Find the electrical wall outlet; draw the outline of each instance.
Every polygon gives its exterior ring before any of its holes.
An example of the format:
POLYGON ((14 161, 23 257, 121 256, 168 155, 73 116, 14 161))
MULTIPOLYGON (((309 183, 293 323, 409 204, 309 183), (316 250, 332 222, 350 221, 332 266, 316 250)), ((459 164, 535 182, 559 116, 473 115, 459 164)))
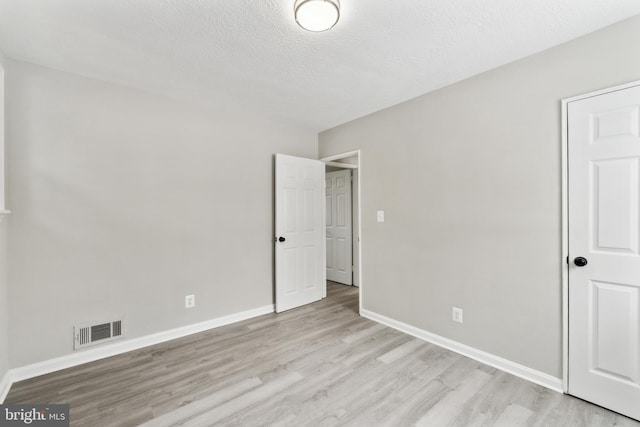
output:
POLYGON ((454 322, 463 323, 463 309, 461 308, 456 307, 452 307, 452 319, 454 322))
POLYGON ((384 222, 385 220, 385 216, 384 211, 377 211, 376 215, 377 219, 377 222, 384 222))
POLYGON ((189 295, 185 296, 185 308, 191 308, 195 307, 195 295, 189 295))

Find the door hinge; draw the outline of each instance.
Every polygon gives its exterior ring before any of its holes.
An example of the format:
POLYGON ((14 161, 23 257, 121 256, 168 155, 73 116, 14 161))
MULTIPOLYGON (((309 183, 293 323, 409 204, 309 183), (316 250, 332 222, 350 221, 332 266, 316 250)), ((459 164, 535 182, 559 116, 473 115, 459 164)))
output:
POLYGON ((566 263, 568 266, 569 262, 569 256, 567 256, 566 259, 566 263))

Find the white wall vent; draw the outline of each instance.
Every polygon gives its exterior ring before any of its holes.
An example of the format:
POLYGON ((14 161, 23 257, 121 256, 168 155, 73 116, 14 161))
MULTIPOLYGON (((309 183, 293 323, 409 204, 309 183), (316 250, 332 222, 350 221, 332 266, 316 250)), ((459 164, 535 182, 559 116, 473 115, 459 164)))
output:
POLYGON ((116 321, 101 323, 90 325, 74 326, 74 349, 80 349, 86 347, 111 341, 123 337, 122 320, 116 320, 116 321))

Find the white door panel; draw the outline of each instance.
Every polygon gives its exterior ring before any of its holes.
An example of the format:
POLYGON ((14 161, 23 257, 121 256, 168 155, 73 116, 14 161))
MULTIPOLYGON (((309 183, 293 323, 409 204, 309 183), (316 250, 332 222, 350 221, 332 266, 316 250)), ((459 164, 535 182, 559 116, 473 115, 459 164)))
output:
POLYGON ((322 296, 326 283, 324 261, 324 227, 322 213, 324 173, 324 164, 319 161, 277 154, 276 159, 276 276, 276 311, 280 312, 319 300, 322 296))
POLYGON ((346 170, 326 173, 326 187, 325 191, 326 197, 326 276, 328 280, 349 285, 353 284, 352 261, 352 213, 351 182, 351 170, 346 170))
POLYGON ((639 158, 633 158, 606 160, 593 162, 594 198, 596 204, 594 208, 597 215, 594 222, 595 227, 594 234, 594 249, 638 255, 638 180, 639 158))
POLYGON ((568 103, 569 254, 569 393, 640 420, 640 132, 640 86, 568 103), (584 257, 589 262, 580 268, 574 261, 576 257, 584 257))
POLYGON ((355 168, 352 172, 352 228, 353 226, 352 235, 352 252, 353 274, 353 286, 360 286, 359 279, 359 272, 360 268, 359 263, 359 248, 360 244, 359 229, 359 201, 358 197, 359 179, 359 170, 355 168))

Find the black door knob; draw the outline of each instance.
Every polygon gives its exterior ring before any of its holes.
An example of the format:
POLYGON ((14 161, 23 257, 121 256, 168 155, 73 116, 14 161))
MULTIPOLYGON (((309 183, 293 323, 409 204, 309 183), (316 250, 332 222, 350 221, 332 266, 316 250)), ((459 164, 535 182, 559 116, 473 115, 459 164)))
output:
POLYGON ((586 258, 582 257, 576 257, 574 260, 574 264, 579 267, 583 267, 587 265, 588 262, 586 258))
POLYGON ((285 238, 281 236, 281 237, 278 238, 279 243, 280 242, 284 242, 286 240, 285 238))

